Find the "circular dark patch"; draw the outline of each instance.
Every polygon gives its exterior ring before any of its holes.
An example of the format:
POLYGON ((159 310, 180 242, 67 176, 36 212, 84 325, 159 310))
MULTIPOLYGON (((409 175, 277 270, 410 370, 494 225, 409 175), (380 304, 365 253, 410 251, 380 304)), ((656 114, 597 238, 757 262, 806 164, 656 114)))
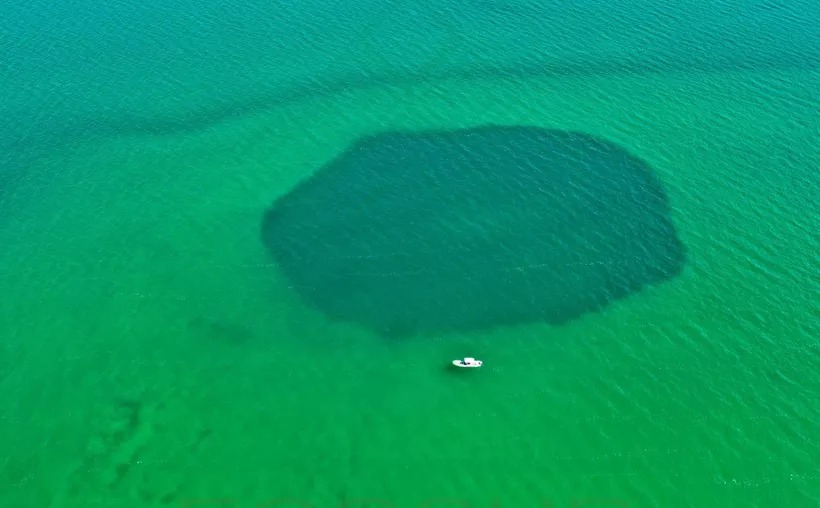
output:
POLYGON ((469 330, 541 320, 558 325, 681 272, 686 253, 671 221, 664 190, 646 163, 612 143, 586 134, 526 127, 485 127, 461 131, 382 134, 362 139, 278 201, 264 215, 261 238, 282 270, 305 300, 332 318, 359 323, 387 335, 469 330))

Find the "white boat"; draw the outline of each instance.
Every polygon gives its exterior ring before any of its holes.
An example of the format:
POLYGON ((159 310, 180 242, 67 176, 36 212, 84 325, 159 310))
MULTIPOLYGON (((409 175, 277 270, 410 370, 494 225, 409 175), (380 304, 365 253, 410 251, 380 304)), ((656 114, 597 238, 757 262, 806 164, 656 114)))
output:
POLYGON ((475 368, 483 366, 483 362, 474 358, 468 357, 462 358, 464 359, 453 360, 453 365, 463 368, 475 368))

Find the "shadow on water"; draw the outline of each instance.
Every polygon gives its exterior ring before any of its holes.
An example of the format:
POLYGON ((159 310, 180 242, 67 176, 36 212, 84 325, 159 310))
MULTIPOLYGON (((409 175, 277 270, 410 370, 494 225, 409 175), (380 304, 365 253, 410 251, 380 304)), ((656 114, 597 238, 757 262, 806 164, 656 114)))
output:
POLYGON ((468 130, 417 133, 391 132, 362 139, 278 201, 263 215, 261 239, 301 297, 332 319, 358 323, 389 337, 448 331, 467 331, 537 321, 560 325, 682 272, 686 252, 676 233, 662 186, 646 163, 610 142, 586 134, 528 127, 487 126, 468 130))

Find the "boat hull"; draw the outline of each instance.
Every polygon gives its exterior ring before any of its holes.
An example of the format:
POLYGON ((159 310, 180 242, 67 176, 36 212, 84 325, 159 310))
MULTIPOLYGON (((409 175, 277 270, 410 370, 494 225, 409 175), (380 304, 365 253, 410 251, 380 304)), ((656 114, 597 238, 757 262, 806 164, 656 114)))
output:
POLYGON ((482 366, 483 362, 479 361, 469 364, 465 364, 460 360, 453 360, 452 364, 457 367, 462 368, 477 368, 482 366))

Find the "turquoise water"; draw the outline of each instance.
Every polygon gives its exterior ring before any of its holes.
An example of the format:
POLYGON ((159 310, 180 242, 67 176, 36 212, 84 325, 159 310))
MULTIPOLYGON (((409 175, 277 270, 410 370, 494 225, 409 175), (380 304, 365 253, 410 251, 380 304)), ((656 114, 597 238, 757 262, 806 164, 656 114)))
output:
POLYGON ((815 2, 703 1, 693 3, 474 1, 372 2, 43 2, 0 10, 0 114, 0 412, 0 505, 14 507, 312 506, 316 507, 519 506, 818 506, 820 502, 820 376, 820 259, 820 10, 815 2), (469 354, 485 361, 483 369, 453 372, 448 361, 469 354))

